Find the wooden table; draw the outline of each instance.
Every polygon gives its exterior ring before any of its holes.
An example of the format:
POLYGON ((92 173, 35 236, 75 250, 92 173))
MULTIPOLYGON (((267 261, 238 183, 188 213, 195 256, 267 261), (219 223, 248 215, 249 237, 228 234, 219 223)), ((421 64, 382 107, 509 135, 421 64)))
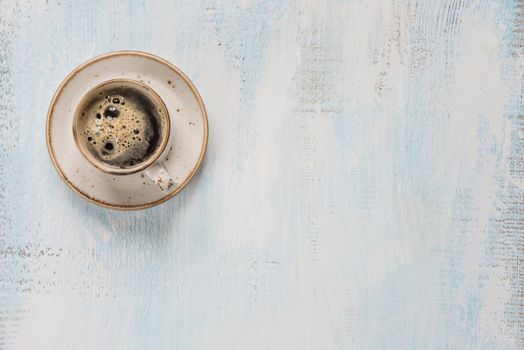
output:
POLYGON ((56 1, 0 0, 0 349, 524 349, 524 1, 497 0, 225 1, 56 1), (208 152, 200 173, 180 195, 156 208, 135 212, 119 212, 100 208, 83 200, 66 187, 53 168, 47 152, 44 132, 47 107, 58 84, 74 67, 97 54, 120 49, 142 50, 159 55, 178 65, 197 84, 209 112, 210 132, 208 152))

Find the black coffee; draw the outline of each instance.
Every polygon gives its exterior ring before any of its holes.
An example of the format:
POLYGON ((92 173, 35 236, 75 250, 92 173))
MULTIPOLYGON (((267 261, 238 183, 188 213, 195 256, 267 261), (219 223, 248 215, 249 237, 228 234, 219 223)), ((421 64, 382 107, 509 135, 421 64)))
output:
POLYGON ((128 86, 119 86, 99 92, 84 104, 78 124, 77 136, 95 158, 109 165, 124 168, 136 165, 147 160, 159 146, 164 125, 158 108, 147 95, 135 88, 128 86))

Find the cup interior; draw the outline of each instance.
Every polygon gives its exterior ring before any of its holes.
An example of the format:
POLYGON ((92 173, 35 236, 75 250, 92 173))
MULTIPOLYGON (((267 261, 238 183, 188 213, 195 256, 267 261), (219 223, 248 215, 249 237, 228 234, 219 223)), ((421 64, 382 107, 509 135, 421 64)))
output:
POLYGON ((132 174, 146 169, 155 163, 164 151, 168 142, 170 130, 170 120, 166 106, 156 92, 143 83, 129 79, 112 79, 104 82, 94 87, 85 94, 76 108, 73 119, 73 134, 76 145, 87 160, 93 165, 104 172, 115 175, 123 175, 132 174))

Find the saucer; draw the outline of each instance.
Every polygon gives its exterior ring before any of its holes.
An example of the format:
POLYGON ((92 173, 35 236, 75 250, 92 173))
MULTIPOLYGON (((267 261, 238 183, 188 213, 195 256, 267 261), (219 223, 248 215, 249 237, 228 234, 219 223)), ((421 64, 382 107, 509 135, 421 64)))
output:
POLYGON ((207 147, 208 131, 207 114, 201 98, 197 90, 190 80, 175 66, 162 58, 146 53, 134 51, 117 51, 98 56, 84 63, 72 71, 60 85, 53 98, 47 115, 46 132, 48 150, 54 166, 65 183, 79 195, 98 205, 112 209, 127 210, 143 209, 157 205, 171 198, 182 190, 194 176, 202 162, 207 147), (165 104, 170 117, 173 142, 163 164, 176 183, 167 191, 163 191, 142 171, 131 175, 117 176, 100 171, 85 158, 75 144, 72 128, 74 111, 82 98, 90 89, 105 81, 120 78, 132 79, 147 85, 158 94, 165 104))

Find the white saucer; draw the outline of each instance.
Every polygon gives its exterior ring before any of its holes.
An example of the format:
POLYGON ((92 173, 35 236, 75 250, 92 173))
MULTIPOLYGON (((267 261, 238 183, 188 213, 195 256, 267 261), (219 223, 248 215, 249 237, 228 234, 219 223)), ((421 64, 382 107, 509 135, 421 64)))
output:
POLYGON ((132 210, 147 208, 160 204, 180 192, 197 172, 206 151, 208 135, 207 115, 201 97, 193 84, 179 69, 162 58, 146 53, 134 51, 118 51, 96 57, 84 63, 71 72, 62 83, 55 94, 49 108, 46 127, 47 145, 53 164, 64 181, 77 193, 95 204, 113 209, 132 210), (137 80, 151 87, 161 98, 165 104, 170 115, 174 140, 172 148, 164 165, 177 184, 168 192, 163 192, 146 176, 141 172, 132 175, 116 176, 105 173, 93 166, 82 154, 77 147, 73 138, 72 125, 74 111, 80 100, 91 88, 105 81, 118 78, 125 78, 137 80))

